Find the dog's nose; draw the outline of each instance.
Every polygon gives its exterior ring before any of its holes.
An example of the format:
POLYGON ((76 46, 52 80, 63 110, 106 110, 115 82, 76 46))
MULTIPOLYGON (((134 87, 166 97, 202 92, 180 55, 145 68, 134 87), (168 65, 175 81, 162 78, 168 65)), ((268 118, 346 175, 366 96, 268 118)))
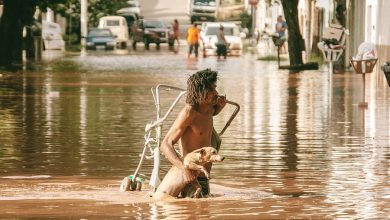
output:
POLYGON ((223 161, 225 158, 226 157, 221 157, 221 161, 223 161))

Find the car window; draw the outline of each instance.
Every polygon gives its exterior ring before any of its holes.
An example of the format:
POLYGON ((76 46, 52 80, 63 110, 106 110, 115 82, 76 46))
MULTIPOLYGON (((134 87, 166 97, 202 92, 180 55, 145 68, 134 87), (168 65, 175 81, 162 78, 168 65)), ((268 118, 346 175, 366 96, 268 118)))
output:
POLYGON ((107 26, 119 26, 120 25, 120 21, 118 20, 107 20, 106 23, 107 26))
POLYGON ((90 30, 89 36, 94 37, 111 37, 112 35, 111 31, 107 30, 92 30, 91 32, 90 30))
POLYGON ((195 0, 194 3, 194 5, 207 6, 215 6, 216 4, 215 0, 195 0))
MULTIPOLYGON (((238 28, 234 27, 224 27, 224 32, 225 36, 237 36, 239 35, 239 31, 238 28)), ((220 27, 208 27, 206 31, 206 35, 217 35, 219 28, 220 27)))
POLYGON ((165 27, 163 23, 159 21, 144 21, 144 27, 147 28, 163 28, 165 27))

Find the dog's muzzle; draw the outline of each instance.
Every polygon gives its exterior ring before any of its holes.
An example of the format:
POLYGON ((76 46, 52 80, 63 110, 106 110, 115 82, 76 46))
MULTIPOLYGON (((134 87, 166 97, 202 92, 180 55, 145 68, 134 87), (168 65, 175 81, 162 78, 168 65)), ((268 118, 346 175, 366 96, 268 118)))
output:
POLYGON ((218 155, 214 156, 212 159, 212 161, 219 162, 223 161, 225 158, 225 157, 218 155))

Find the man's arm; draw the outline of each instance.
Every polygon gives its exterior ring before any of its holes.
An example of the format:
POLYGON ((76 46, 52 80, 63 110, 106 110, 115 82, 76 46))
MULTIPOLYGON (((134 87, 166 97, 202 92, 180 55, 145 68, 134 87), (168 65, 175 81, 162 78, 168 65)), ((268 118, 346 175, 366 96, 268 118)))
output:
POLYGON ((186 107, 180 112, 180 113, 171 127, 162 142, 160 148, 161 151, 173 165, 181 169, 183 169, 186 167, 183 165, 183 161, 180 158, 175 149, 174 146, 179 140, 182 136, 187 128, 191 123, 191 118, 190 109, 186 107))
POLYGON ((183 175, 185 182, 189 183, 195 180, 196 176, 185 166, 174 148, 174 146, 182 136, 187 128, 191 125, 192 119, 191 108, 185 107, 180 113, 172 126, 169 130, 162 143, 161 144, 160 149, 161 151, 173 165, 182 170, 183 170, 183 175))

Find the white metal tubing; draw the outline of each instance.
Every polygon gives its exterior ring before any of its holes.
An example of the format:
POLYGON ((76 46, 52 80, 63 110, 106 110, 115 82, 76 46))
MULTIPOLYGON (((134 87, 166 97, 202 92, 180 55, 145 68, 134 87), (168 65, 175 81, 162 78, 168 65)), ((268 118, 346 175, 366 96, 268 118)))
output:
POLYGON ((365 73, 363 73, 362 76, 362 99, 363 103, 361 104, 366 105, 365 100, 365 73))
POLYGON ((165 119, 166 119, 178 102, 183 95, 186 94, 186 91, 182 91, 184 92, 181 92, 174 102, 170 107, 164 116, 165 117, 160 118, 155 122, 151 124, 145 128, 145 132, 149 132, 151 128, 152 129, 156 127, 156 126, 160 126, 165 119))

